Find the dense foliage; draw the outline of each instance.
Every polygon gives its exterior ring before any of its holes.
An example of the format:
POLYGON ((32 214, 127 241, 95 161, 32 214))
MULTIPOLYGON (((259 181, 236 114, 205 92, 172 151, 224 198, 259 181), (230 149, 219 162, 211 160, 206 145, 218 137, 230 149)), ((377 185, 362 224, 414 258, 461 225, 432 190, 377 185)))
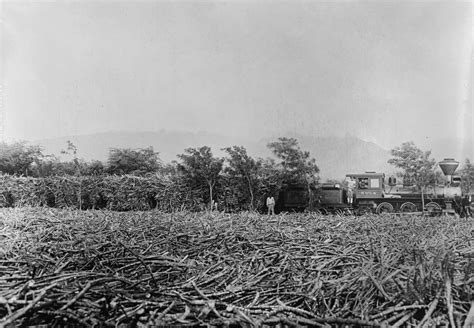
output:
POLYGON ((30 176, 34 174, 34 166, 40 162, 43 156, 40 147, 26 144, 25 142, 16 142, 11 144, 4 143, 0 143, 0 171, 6 174, 30 176))
POLYGON ((0 206, 44 206, 85 209, 94 208, 106 208, 118 210, 138 210, 156 208, 166 211, 173 211, 179 209, 202 210, 215 203, 220 210, 232 211, 263 209, 265 197, 269 195, 277 196, 278 191, 284 183, 295 183, 314 184, 318 179, 317 174, 319 170, 309 153, 300 149, 295 139, 282 138, 268 145, 277 158, 253 159, 242 145, 223 148, 227 155, 224 159, 213 155, 211 148, 205 146, 198 148, 188 148, 171 163, 162 163, 156 151, 151 147, 143 149, 128 149, 114 148, 110 149, 107 162, 94 161, 88 162, 79 158, 77 147, 68 140, 66 148, 60 153, 69 160, 62 161, 54 155, 43 155, 40 147, 19 143, 11 145, 4 144, 0 152, 0 171, 7 175, 2 177, 3 183, 0 187, 0 206))
POLYGON ((464 192, 474 192, 474 164, 471 163, 469 159, 466 159, 462 167, 461 171, 462 187, 464 192))
POLYGON ((160 161, 157 153, 154 150, 152 146, 144 149, 128 149, 112 148, 109 152, 107 172, 111 174, 116 174, 120 175, 127 174, 141 175, 156 172, 160 167, 160 161))
POLYGON ((431 157, 431 151, 423 151, 416 146, 413 142, 404 142, 402 145, 391 150, 391 154, 394 158, 389 159, 388 163, 393 165, 398 168, 402 169, 402 175, 404 179, 404 184, 414 184, 422 190, 427 186, 436 182, 437 176, 435 171, 436 161, 431 157))
POLYGON ((280 169, 280 173, 283 181, 287 183, 299 183, 311 185, 316 183, 318 179, 319 168, 316 164, 316 160, 310 156, 310 152, 301 150, 296 139, 282 137, 275 142, 269 143, 268 146, 279 160, 278 165, 280 169))
POLYGON ((249 156, 245 148, 241 146, 235 146, 229 147, 223 149, 229 154, 224 171, 228 178, 243 197, 242 201, 249 204, 249 208, 250 210, 254 209, 255 203, 255 196, 258 192, 259 182, 259 174, 262 170, 262 164, 261 160, 256 160, 249 156))
POLYGON ((215 201, 213 191, 219 179, 219 175, 222 169, 223 159, 214 157, 210 148, 211 147, 204 146, 197 149, 193 148, 189 148, 185 150, 185 154, 178 155, 182 162, 178 164, 178 171, 192 188, 198 188, 204 186, 208 187, 209 195, 203 195, 203 198, 207 199, 209 203, 215 201))

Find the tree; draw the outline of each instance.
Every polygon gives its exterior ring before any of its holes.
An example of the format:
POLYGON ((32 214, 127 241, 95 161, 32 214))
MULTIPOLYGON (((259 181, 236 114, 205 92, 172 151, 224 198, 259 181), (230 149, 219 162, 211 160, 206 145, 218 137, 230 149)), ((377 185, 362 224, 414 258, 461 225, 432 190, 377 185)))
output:
POLYGON ((281 176, 282 180, 287 183, 306 183, 309 188, 319 180, 319 175, 318 177, 319 170, 315 159, 310 157, 310 152, 301 150, 296 139, 292 138, 281 137, 275 142, 269 143, 267 146, 280 161, 278 164, 280 168, 281 176))
POLYGON ((250 209, 254 210, 255 194, 255 190, 258 183, 258 174, 261 163, 248 155, 246 149, 242 146, 234 146, 232 147, 227 147, 223 149, 228 153, 229 157, 227 160, 227 165, 224 170, 233 180, 237 180, 242 185, 246 186, 250 196, 250 209))
POLYGON ((310 188, 315 186, 319 180, 319 169, 314 158, 310 158, 310 152, 301 150, 296 139, 292 138, 281 137, 275 142, 269 143, 267 146, 280 161, 278 164, 280 173, 280 178, 282 182, 287 183, 306 184, 309 198, 309 202, 310 208, 313 204, 313 194, 310 188))
MULTIPOLYGON (((79 159, 77 155, 78 153, 78 148, 69 140, 67 140, 67 147, 59 152, 63 155, 67 155, 70 160, 66 161, 61 161, 54 156, 49 156, 48 161, 44 162, 43 166, 47 167, 50 171, 48 175, 57 175, 61 176, 66 175, 86 176, 95 175, 103 175, 106 171, 104 164, 101 161, 95 160, 88 162, 83 159, 79 159)), ((42 171, 45 172, 44 168, 42 171)))
POLYGON ((77 154, 77 146, 73 145, 75 144, 69 140, 67 140, 67 146, 65 150, 64 149, 60 151, 61 154, 66 155, 72 156, 72 161, 60 162, 56 163, 56 174, 59 175, 79 175, 77 176, 83 175, 85 167, 87 166, 87 163, 78 159, 77 154))
POLYGON ((29 145, 25 142, 16 142, 12 144, 2 143, 0 145, 0 171, 6 174, 12 174, 28 176, 33 175, 33 166, 39 164, 43 156, 41 148, 36 145, 29 145))
POLYGON ((178 165, 178 171, 185 176, 192 185, 199 186, 206 185, 209 190, 209 201, 212 209, 213 194, 214 188, 218 180, 223 164, 223 159, 213 157, 210 147, 205 146, 198 148, 189 148, 185 149, 185 153, 177 156, 181 161, 178 165))
POLYGON ((107 171, 112 174, 117 174, 121 175, 126 174, 132 174, 141 175, 149 173, 155 173, 160 167, 160 161, 158 155, 158 153, 154 152, 153 147, 149 147, 144 149, 129 149, 111 148, 109 151, 107 171))
POLYGON ((394 158, 389 159, 388 163, 403 170, 404 176, 409 177, 413 182, 422 192, 422 205, 424 210, 424 191, 427 186, 436 183, 437 175, 434 170, 437 162, 431 157, 430 159, 431 151, 423 151, 417 147, 412 141, 402 143, 402 145, 391 150, 391 154, 394 158))
POLYGON ((61 154, 72 155, 74 159, 77 159, 77 147, 69 140, 67 140, 67 146, 66 150, 61 150, 60 152, 61 154))
POLYGON ((473 189, 474 191, 474 164, 471 163, 469 159, 466 159, 464 164, 461 170, 461 177, 463 192, 467 193, 472 191, 473 189))

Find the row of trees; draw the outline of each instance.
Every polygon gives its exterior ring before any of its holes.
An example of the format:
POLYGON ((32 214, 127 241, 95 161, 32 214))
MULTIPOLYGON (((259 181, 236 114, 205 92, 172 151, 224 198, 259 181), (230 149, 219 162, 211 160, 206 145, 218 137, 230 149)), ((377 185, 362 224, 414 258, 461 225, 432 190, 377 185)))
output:
POLYGON ((309 152, 301 150, 296 139, 290 138, 279 138, 278 141, 267 144, 277 160, 270 158, 263 159, 261 158, 255 159, 250 156, 245 148, 241 146, 228 147, 223 149, 227 155, 224 159, 214 157, 209 147, 193 148, 186 149, 184 154, 178 155, 180 162, 175 162, 176 174, 180 175, 193 189, 206 184, 209 192, 208 198, 210 202, 215 199, 214 195, 215 187, 220 185, 221 180, 226 180, 227 190, 219 191, 236 194, 238 199, 244 200, 252 211, 255 207, 255 197, 263 193, 275 194, 283 183, 292 184, 306 184, 308 189, 316 185, 319 179, 319 169, 314 158, 311 157, 309 152))
POLYGON ((227 147, 223 149, 227 156, 223 158, 215 157, 210 147, 189 148, 177 156, 178 160, 166 164, 162 163, 157 152, 151 147, 143 149, 110 149, 107 162, 103 163, 99 161, 88 162, 78 158, 76 146, 69 141, 62 153, 72 158, 70 161, 61 161, 56 156, 44 155, 38 146, 32 146, 25 143, 0 144, 0 169, 4 174, 38 177, 72 175, 79 176, 102 175, 121 175, 128 174, 142 176, 155 175, 172 177, 187 185, 193 190, 206 190, 202 197, 207 203, 216 200, 216 191, 220 194, 231 194, 231 198, 251 209, 255 209, 257 197, 261 197, 263 193, 275 194, 283 183, 304 183, 309 188, 316 185, 319 179, 319 169, 314 158, 311 158, 310 153, 301 149, 296 139, 290 138, 279 138, 278 140, 267 145, 276 158, 252 158, 244 147, 240 146, 227 147))

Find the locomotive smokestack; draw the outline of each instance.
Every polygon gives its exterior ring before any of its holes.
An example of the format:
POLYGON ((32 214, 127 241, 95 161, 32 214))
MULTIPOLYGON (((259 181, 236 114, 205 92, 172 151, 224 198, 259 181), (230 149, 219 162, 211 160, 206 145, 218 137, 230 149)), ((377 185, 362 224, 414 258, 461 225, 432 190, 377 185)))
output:
POLYGON ((439 161, 439 165, 441 169, 448 179, 450 183, 451 182, 452 176, 456 170, 459 165, 459 162, 451 158, 447 158, 440 162, 439 161))

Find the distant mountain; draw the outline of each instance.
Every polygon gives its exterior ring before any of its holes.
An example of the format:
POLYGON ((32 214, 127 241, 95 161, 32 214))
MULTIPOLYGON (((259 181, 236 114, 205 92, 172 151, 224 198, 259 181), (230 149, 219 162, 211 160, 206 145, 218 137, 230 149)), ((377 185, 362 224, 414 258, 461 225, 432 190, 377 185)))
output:
MULTIPOLYGON (((214 154, 218 156, 225 155, 220 149, 227 146, 238 145, 245 146, 251 156, 264 158, 272 155, 266 145, 277 138, 271 138, 256 140, 248 138, 236 138, 208 133, 194 133, 164 130, 157 132, 109 132, 87 135, 74 136, 41 140, 33 142, 42 146, 45 154, 52 154, 59 155, 61 150, 66 148, 67 140, 71 140, 77 147, 79 157, 88 160, 95 159, 105 161, 110 148, 144 148, 152 145, 165 163, 177 159, 176 155, 183 153, 185 148, 202 146, 206 145, 212 148, 214 154)), ((317 161, 323 181, 327 179, 342 179, 346 173, 353 173, 369 171, 386 172, 394 171, 392 167, 387 164, 390 152, 373 143, 364 141, 356 137, 351 136, 341 137, 316 137, 285 134, 285 136, 297 138, 302 149, 308 150, 317 161)))

